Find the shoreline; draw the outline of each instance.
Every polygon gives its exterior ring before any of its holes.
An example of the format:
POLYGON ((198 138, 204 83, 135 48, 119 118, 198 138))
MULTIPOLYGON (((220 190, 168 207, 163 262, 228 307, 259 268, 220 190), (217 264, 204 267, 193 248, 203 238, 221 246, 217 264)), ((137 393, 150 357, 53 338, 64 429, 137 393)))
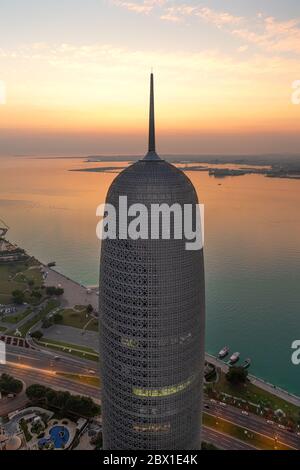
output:
MULTIPOLYGON (((249 373, 248 376, 249 381, 254 385, 296 406, 300 406, 300 397, 284 389, 269 382, 262 378, 260 378, 254 375, 249 373)), ((205 353, 206 360, 212 363, 217 367, 221 368, 222 371, 226 373, 229 369, 229 365, 225 363, 225 362, 209 353, 205 353)))
MULTIPOLYGON (((56 285, 60 284, 65 291, 63 297, 66 302, 66 306, 72 305, 82 305, 91 303, 93 306, 96 312, 98 312, 98 293, 93 287, 92 289, 83 285, 44 263, 40 262, 34 255, 28 255, 35 259, 43 268, 48 274, 45 280, 45 285, 56 285)), ((300 406, 300 397, 278 386, 271 383, 264 379, 251 374, 247 375, 252 384, 296 406, 300 406)), ((212 354, 205 352, 205 360, 209 361, 226 372, 230 366, 212 354)))
MULTIPOLYGON (((271 383, 264 379, 249 373, 248 377, 251 383, 268 392, 296 406, 300 406, 300 397, 282 388, 271 383)), ((211 354, 206 352, 205 355, 205 359, 211 362, 218 367, 220 367, 223 371, 227 371, 229 367, 226 363, 219 359, 215 356, 211 354)), ((58 272, 52 268, 48 268, 56 273, 58 277, 61 277, 61 279, 65 279, 69 282, 73 283, 73 285, 82 288, 82 285, 65 275, 58 272)), ((98 292, 93 291, 94 295, 98 298, 98 292)))

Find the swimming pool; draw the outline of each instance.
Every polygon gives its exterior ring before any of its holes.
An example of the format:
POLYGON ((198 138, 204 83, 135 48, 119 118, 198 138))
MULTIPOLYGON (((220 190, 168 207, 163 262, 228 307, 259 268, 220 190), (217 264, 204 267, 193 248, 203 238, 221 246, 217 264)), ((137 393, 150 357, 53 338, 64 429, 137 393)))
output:
POLYGON ((68 443, 70 435, 69 431, 65 426, 61 426, 57 425, 58 426, 53 426, 49 431, 49 438, 41 438, 38 442, 39 447, 43 447, 51 441, 52 441, 55 449, 60 449, 64 448, 67 443, 68 443))

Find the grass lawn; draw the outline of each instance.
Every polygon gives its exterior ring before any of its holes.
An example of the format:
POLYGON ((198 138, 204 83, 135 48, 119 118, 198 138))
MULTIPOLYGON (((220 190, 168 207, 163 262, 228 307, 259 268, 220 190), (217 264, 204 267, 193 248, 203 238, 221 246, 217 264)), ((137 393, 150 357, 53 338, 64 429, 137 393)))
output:
MULTIPOLYGON (((0 275, 0 303, 5 304, 10 304, 12 301, 12 292, 17 289, 21 290, 23 291, 25 287, 25 284, 14 280, 11 280, 7 277, 9 276, 8 272, 10 271, 6 270, 4 271, 8 274, 6 278, 4 278, 0 275)), ((7 266, 1 266, 0 264, 0 274, 4 274, 3 273, 3 268, 7 266)))
POLYGON ((66 343, 46 338, 43 337, 40 341, 37 341, 37 343, 43 346, 53 349, 71 354, 83 358, 98 361, 98 355, 93 349, 89 348, 68 343, 66 343))
POLYGON ((86 306, 84 305, 76 305, 75 304, 74 309, 79 311, 86 310, 86 306))
MULTIPOLYGON (((2 304, 6 305, 11 303, 11 294, 9 293, 10 294, 2 293, 0 291, 0 304, 2 304)), ((1 281, 0 283, 0 290, 1 288, 1 281)), ((12 290, 14 290, 13 288, 12 290)))
POLYGON ((94 319, 91 315, 87 314, 86 307, 82 307, 84 308, 80 310, 78 308, 70 309, 64 309, 58 312, 64 317, 62 321, 57 323, 65 326, 69 326, 77 328, 82 329, 87 325, 87 330, 92 331, 98 331, 98 321, 94 319))
POLYGON ((236 425, 226 420, 204 413, 203 418, 203 424, 208 427, 219 431, 225 434, 229 435, 253 446, 259 449, 266 450, 275 450, 275 445, 278 450, 290 450, 292 449, 288 446, 279 442, 275 442, 273 438, 267 437, 255 432, 246 429, 236 425))
POLYGON ((42 287, 41 286, 43 282, 43 279, 39 266, 33 266, 23 271, 18 273, 15 277, 15 280, 18 282, 28 283, 28 281, 34 281, 34 286, 38 287, 42 287))
POLYGON ((9 304, 12 300, 12 291, 17 289, 23 291, 28 287, 28 280, 34 280, 36 287, 40 287, 42 283, 42 275, 38 267, 34 261, 31 260, 26 264, 22 262, 11 263, 0 265, 0 303, 5 304, 9 304))
POLYGON ((33 326, 41 320, 52 310, 59 305, 58 301, 54 299, 50 299, 47 303, 42 309, 40 313, 36 315, 25 323, 19 330, 22 336, 24 337, 30 329, 33 326))
POLYGON ((98 332, 99 328, 98 324, 98 320, 96 319, 92 319, 94 320, 90 321, 86 328, 86 330, 90 331, 94 331, 98 332))
POLYGON ((275 411, 279 409, 283 410, 286 414, 288 416, 295 419, 299 419, 299 407, 288 402, 254 385, 249 382, 245 385, 239 386, 234 386, 229 383, 226 378, 224 373, 221 372, 219 382, 214 385, 214 389, 219 392, 222 392, 248 401, 249 402, 259 405, 262 407, 269 408, 275 411))

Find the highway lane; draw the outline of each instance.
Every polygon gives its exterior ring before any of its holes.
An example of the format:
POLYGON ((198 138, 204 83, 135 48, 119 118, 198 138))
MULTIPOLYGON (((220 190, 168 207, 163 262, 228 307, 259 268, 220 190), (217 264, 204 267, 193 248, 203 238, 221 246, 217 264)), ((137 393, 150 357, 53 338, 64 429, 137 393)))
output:
POLYGON ((67 372, 86 374, 91 370, 93 375, 98 373, 97 362, 73 357, 69 355, 62 355, 59 353, 22 348, 14 346, 6 345, 6 359, 8 363, 21 364, 34 367, 45 368, 52 368, 55 370, 60 370, 67 372), (55 360, 55 357, 59 357, 59 360, 55 360))
POLYGON ((222 450, 259 450, 254 447, 239 440, 220 432, 207 427, 203 427, 202 437, 203 441, 213 444, 218 448, 222 450))
POLYGON ((27 386, 33 383, 39 383, 54 388, 71 391, 73 393, 85 395, 89 396, 95 399, 100 399, 100 392, 98 388, 70 380, 66 378, 56 375, 56 371, 49 369, 41 369, 10 364, 0 365, 0 373, 6 372, 19 379, 25 382, 27 386))
MULTIPOLYGON (((100 404, 100 393, 97 388, 86 385, 43 372, 35 371, 31 371, 27 369, 23 369, 0 365, 0 374, 4 372, 11 374, 16 378, 23 381, 27 387, 33 384, 39 384, 50 387, 54 389, 68 391, 75 395, 82 395, 90 397, 96 402, 100 404)), ((0 416, 4 416, 11 412, 22 408, 27 404, 28 400, 24 391, 14 399, 9 399, 5 398, 0 401, 0 416)))
MULTIPOLYGON (((94 375, 98 374, 95 363, 89 364, 93 361, 78 360, 71 358, 61 357, 57 362, 54 358, 54 354, 49 354, 40 351, 11 346, 7 346, 6 365, 0 365, 0 374, 7 373, 23 381, 26 386, 37 383, 60 390, 67 390, 74 394, 84 395, 89 396, 100 403, 100 392, 97 388, 67 379, 55 374, 58 372, 88 375, 94 375)), ((24 392, 13 399, 2 399, 0 402, 0 416, 3 416, 17 409, 24 407, 28 401, 24 392)))
MULTIPOLYGON (((28 384, 33 383, 40 383, 55 388, 68 390, 73 393, 81 394, 90 396, 98 401, 100 393, 97 388, 78 383, 55 375, 55 371, 87 375, 98 375, 97 365, 92 361, 87 360, 70 356, 60 355, 58 362, 54 359, 55 353, 9 346, 7 348, 7 365, 0 368, 6 367, 7 372, 23 380, 28 384)), ((212 403, 209 399, 205 403, 210 408, 204 410, 205 412, 228 420, 235 424, 256 432, 260 433, 273 439, 276 438, 280 441, 295 448, 300 449, 300 436, 281 429, 275 424, 268 423, 265 419, 253 414, 246 415, 242 414, 242 410, 233 407, 229 405, 223 406, 218 403, 212 403)))
POLYGON ((205 412, 214 416, 226 419, 240 426, 269 437, 275 440, 276 435, 277 440, 288 445, 300 450, 300 437, 296 433, 292 433, 286 430, 280 429, 277 424, 273 424, 267 423, 266 419, 250 413, 247 415, 242 414, 242 410, 236 408, 229 405, 224 406, 217 403, 211 403, 210 401, 206 401, 206 407, 208 404, 209 408, 204 409, 205 412))

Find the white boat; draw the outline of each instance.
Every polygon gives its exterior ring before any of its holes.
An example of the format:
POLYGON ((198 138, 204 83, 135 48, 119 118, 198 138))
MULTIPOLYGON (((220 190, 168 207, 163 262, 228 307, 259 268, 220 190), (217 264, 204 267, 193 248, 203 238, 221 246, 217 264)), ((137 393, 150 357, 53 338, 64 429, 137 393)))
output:
POLYGON ((235 363, 239 360, 240 356, 240 353, 238 352, 236 352, 232 354, 229 361, 231 363, 229 364, 233 364, 235 363))
POLYGON ((223 358, 227 356, 229 352, 229 348, 226 346, 225 346, 219 351, 218 356, 218 357, 222 359, 223 358))
POLYGON ((249 358, 247 358, 242 365, 243 368, 247 369, 251 364, 251 359, 249 358))

